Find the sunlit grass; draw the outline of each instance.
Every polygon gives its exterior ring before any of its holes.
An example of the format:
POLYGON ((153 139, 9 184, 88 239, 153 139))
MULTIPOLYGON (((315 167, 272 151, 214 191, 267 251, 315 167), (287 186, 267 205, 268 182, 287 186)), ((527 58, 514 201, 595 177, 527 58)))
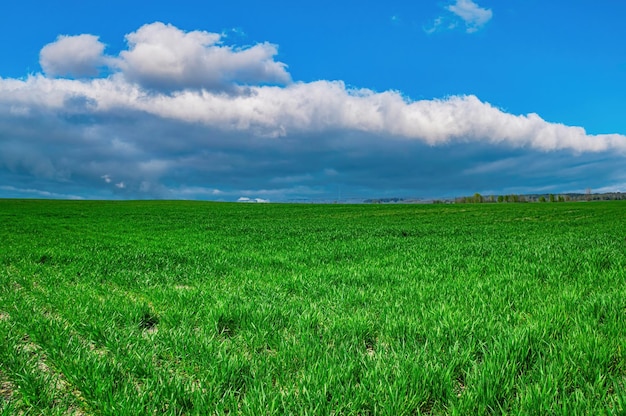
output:
POLYGON ((0 413, 5 414, 312 414, 620 414, 626 411, 626 219, 624 202, 455 206, 255 205, 188 202, 89 202, 0 200, 0 413))

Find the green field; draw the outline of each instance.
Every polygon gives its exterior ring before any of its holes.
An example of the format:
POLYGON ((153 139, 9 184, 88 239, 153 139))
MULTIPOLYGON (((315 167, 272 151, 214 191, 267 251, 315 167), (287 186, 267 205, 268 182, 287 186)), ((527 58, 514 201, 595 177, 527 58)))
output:
POLYGON ((451 205, 291 205, 188 202, 112 202, 0 200, 0 414, 78 414, 128 415, 151 414, 308 414, 312 415, 515 414, 624 414, 626 410, 626 202, 451 205))

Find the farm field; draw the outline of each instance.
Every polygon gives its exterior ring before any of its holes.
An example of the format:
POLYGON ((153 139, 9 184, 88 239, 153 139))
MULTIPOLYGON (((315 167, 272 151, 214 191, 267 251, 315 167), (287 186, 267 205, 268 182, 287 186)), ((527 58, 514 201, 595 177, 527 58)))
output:
POLYGON ((447 414, 624 414, 626 407, 626 202, 445 205, 296 205, 153 201, 140 202, 0 200, 0 414, 105 415, 176 414, 442 415, 447 414))

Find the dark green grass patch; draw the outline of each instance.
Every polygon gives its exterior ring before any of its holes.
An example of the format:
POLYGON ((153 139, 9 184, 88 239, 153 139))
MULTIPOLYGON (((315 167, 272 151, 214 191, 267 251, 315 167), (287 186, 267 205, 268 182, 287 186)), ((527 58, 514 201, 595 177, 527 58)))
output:
POLYGON ((626 407, 626 203, 592 203, 460 205, 260 205, 189 202, 93 202, 0 200, 0 414, 388 414, 623 414, 626 407))

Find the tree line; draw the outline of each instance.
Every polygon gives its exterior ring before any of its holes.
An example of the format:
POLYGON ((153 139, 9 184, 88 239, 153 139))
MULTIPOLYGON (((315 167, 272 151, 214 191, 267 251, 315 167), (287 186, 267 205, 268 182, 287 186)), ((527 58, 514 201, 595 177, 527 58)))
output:
POLYGON ((591 193, 590 191, 583 193, 546 194, 519 194, 497 195, 490 195, 484 196, 477 192, 472 196, 465 196, 454 198, 454 203, 513 203, 536 202, 544 203, 548 202, 552 203, 557 202, 580 201, 620 200, 626 199, 626 193, 617 192, 601 193, 591 193))

